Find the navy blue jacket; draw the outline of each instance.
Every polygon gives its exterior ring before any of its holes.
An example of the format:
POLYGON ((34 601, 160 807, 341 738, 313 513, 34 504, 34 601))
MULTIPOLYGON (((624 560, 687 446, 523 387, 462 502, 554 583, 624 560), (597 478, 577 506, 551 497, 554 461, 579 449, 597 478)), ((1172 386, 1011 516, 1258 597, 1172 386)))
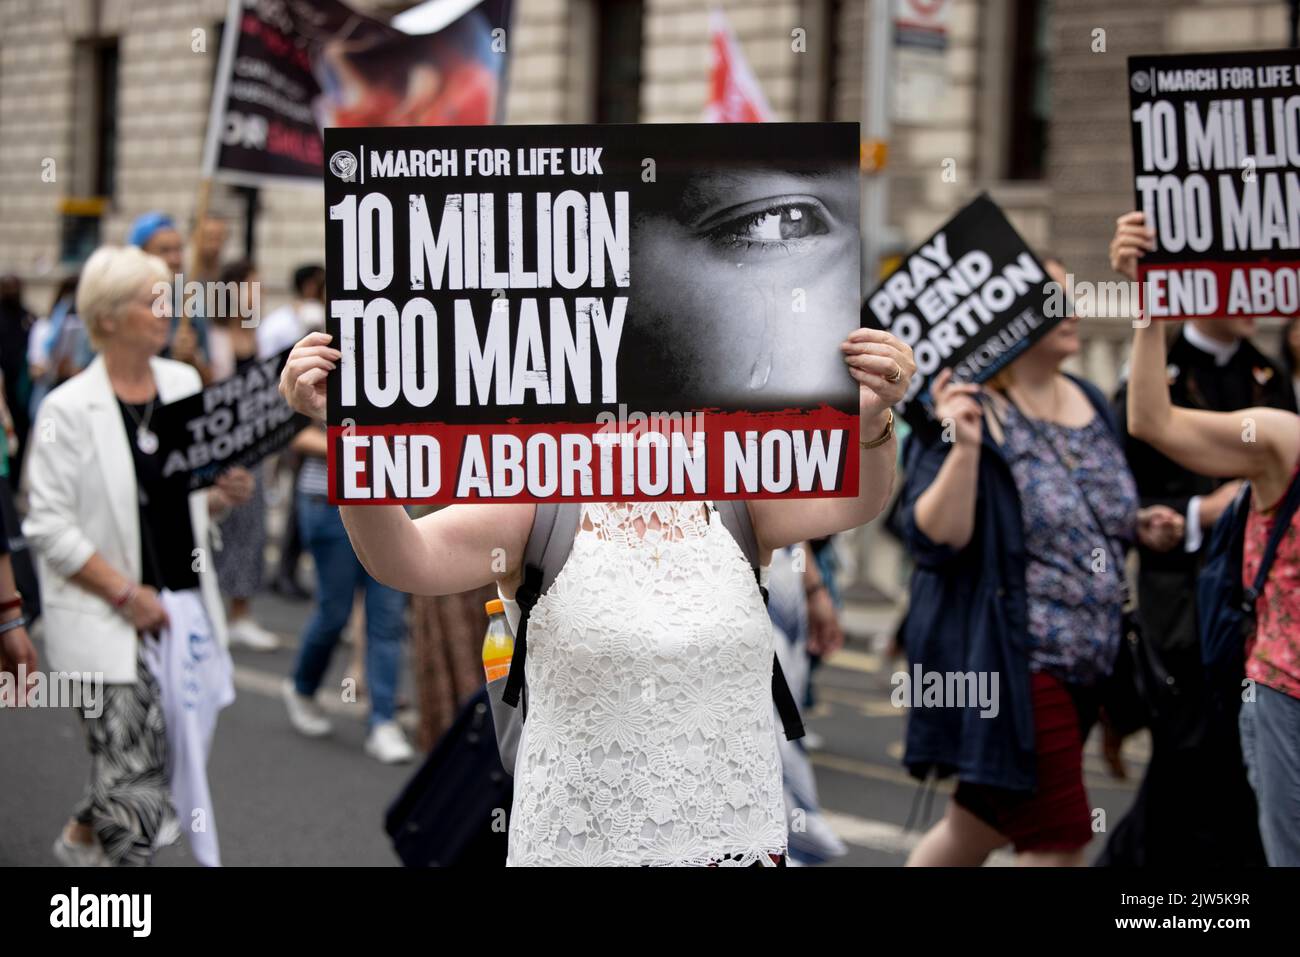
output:
MULTIPOLYGON (((926 673, 981 672, 998 674, 998 714, 982 718, 978 707, 912 708, 909 712, 904 763, 916 777, 957 775, 963 781, 1025 791, 1035 787, 1035 748, 1028 651, 1025 542, 1020 500, 1014 477, 1001 448, 985 427, 980 458, 974 531, 970 542, 960 551, 931 541, 915 524, 915 503, 932 483, 952 445, 946 442, 909 442, 899 522, 905 544, 916 564, 910 586, 910 604, 901 632, 911 668, 919 664, 926 673)), ((1106 398, 1091 384, 1073 377, 1112 431, 1116 430, 1106 398)))

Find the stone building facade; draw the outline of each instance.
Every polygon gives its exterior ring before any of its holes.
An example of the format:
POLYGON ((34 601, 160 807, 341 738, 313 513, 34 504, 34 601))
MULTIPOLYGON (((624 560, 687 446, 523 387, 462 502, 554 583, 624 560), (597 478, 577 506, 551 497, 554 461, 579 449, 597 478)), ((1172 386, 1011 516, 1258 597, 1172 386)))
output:
MULTIPOLYGON (((923 237, 971 195, 986 188, 1008 210, 1031 244, 1060 254, 1081 279, 1105 277, 1104 249, 1114 217, 1132 205, 1123 62, 1130 53, 1284 46, 1288 35, 1288 4, 1278 0, 952 0, 944 89, 925 110, 923 121, 893 125, 887 170, 892 247, 899 249, 923 237)), ((35 294, 69 269, 94 241, 120 240, 131 218, 145 209, 166 208, 184 222, 194 209, 225 0, 0 0, 0 270, 24 275, 35 294)), ((698 121, 707 90, 709 0, 516 0, 507 105, 510 123, 698 121)), ((778 118, 792 120, 861 119, 863 100, 864 26, 870 0, 719 0, 778 118)), ((272 302, 295 264, 321 256, 324 224, 319 190, 263 189, 255 195, 219 186, 214 204, 232 219, 231 256, 253 248, 272 302)), ((1099 323, 1085 367, 1105 384, 1114 379, 1114 338, 1099 323)), ((356 6, 381 16, 411 4, 357 0, 356 6)))
MULTIPOLYGON (((892 127, 886 176, 891 246, 899 251, 922 238, 975 193, 986 189, 1005 207, 1031 244, 1059 255, 1080 279, 1106 279, 1105 253, 1115 217, 1133 206, 1124 60, 1129 54, 1286 46, 1289 4, 1278 0, 952 0, 941 90, 912 121, 892 127)), ((15 272, 27 279, 32 309, 46 308, 49 289, 96 241, 121 241, 133 216, 158 207, 187 222, 196 206, 200 162, 226 0, 0 0, 0 272, 15 272)), ((779 120, 859 120, 864 102, 865 25, 871 0, 516 0, 507 106, 511 123, 698 121, 708 90, 710 6, 723 8, 779 120)), ((323 256, 324 217, 321 190, 280 188, 248 192, 219 186, 213 203, 231 219, 230 256, 252 249, 263 273, 265 309, 284 296, 292 267, 323 256)), ((1128 332, 1119 318, 1088 322, 1082 369, 1106 388, 1114 383, 1128 332)), ((410 3, 355 0, 356 7, 381 16, 398 12, 410 3)))

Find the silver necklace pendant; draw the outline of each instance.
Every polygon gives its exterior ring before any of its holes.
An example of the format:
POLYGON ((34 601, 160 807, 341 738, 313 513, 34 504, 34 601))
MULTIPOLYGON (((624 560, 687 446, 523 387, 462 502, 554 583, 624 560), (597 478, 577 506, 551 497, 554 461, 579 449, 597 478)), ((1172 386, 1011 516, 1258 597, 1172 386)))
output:
POLYGON ((136 435, 136 444, 140 451, 147 455, 153 455, 158 451, 159 445, 159 441, 156 434, 143 425, 138 427, 136 435))

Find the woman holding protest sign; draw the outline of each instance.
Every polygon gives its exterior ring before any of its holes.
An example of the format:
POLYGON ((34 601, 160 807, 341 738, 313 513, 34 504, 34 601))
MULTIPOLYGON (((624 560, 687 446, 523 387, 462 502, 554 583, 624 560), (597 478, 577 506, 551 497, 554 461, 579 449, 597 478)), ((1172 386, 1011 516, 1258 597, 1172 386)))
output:
MULTIPOLYGON (((1203 475, 1226 478, 1243 476, 1250 484, 1249 510, 1245 522, 1241 561, 1242 588, 1252 588, 1274 532, 1275 515, 1300 477, 1300 416, 1267 406, 1222 413, 1176 406, 1170 400, 1164 327, 1149 321, 1135 330, 1127 408, 1130 433, 1183 467, 1203 475)), ((1260 833, 1270 866, 1300 866, 1300 513, 1298 509, 1282 532, 1255 607, 1255 631, 1246 646, 1246 679, 1239 719, 1242 751, 1259 807, 1260 833)))
MULTIPOLYGON (((993 851, 1011 842, 1022 864, 1077 865, 1093 833, 1082 771, 1082 745, 1096 712, 1098 687, 1110 672, 1121 641, 1124 551, 1136 532, 1136 494, 1105 399, 1093 385, 1062 372, 1061 365, 1081 348, 1076 319, 1067 317, 994 378, 988 388, 953 381, 951 371, 941 371, 933 386, 934 409, 943 437, 910 449, 900 522, 916 565, 903 637, 918 687, 910 687, 906 763, 916 776, 957 772, 959 783, 943 819, 928 832, 909 858, 910 865, 979 865, 993 851), (953 688, 952 676, 986 678, 993 693, 978 700, 931 700, 930 685, 937 674, 941 689, 953 688)), ((1059 263, 1047 261, 1054 280, 1065 279, 1059 263)))
POLYGON ((146 864, 174 822, 168 790, 166 729, 158 685, 142 658, 142 642, 169 626, 163 591, 198 595, 212 633, 224 645, 225 623, 215 576, 206 555, 210 517, 248 499, 254 482, 246 469, 230 469, 207 491, 188 494, 185 485, 163 479, 164 451, 150 425, 156 406, 199 391, 199 374, 187 364, 159 358, 170 331, 169 297, 155 293, 155 285, 171 283, 172 275, 161 260, 134 247, 101 247, 86 261, 77 290, 77 309, 99 354, 86 369, 52 391, 41 405, 28 464, 29 509, 24 531, 38 557, 45 608, 47 656, 53 670, 103 675, 103 707, 97 716, 82 712, 91 758, 91 780, 85 797, 54 847, 64 864, 146 864))
MULTIPOLYGON (((1125 436, 1126 456, 1139 488, 1141 522, 1148 515, 1171 531, 1164 543, 1141 542, 1137 552, 1136 592, 1141 638, 1135 660, 1149 679, 1143 683, 1141 705, 1128 725, 1144 724, 1150 736, 1150 754, 1137 795, 1122 819, 1108 827, 1107 845, 1098 862, 1110 866, 1156 866, 1257 867, 1267 862, 1257 823, 1258 807, 1246 775, 1241 749, 1238 708, 1215 707, 1215 703, 1237 698, 1240 675, 1211 675, 1204 666, 1198 634, 1197 583, 1212 529, 1240 492, 1240 476, 1225 479, 1191 471, 1127 429, 1127 381, 1123 381, 1113 401, 1125 436), (1191 792, 1220 812, 1209 816, 1185 798, 1191 792)), ((1230 319, 1195 318, 1179 324, 1165 351, 1169 399, 1175 405, 1217 413, 1260 406, 1295 411, 1295 393, 1282 371, 1251 340, 1258 330, 1257 318, 1240 315, 1230 319)), ((1157 234, 1145 213, 1135 209, 1118 217, 1108 251, 1111 267, 1138 291, 1139 270, 1157 246, 1157 234)))
MULTIPOLYGON (((515 864, 628 864, 768 865, 785 861, 786 831, 772 702, 773 646, 770 625, 749 564, 712 507, 703 502, 584 504, 570 554, 552 587, 541 594, 528 621, 528 711, 516 766, 509 862, 515 864)), ((515 596, 536 511, 532 504, 456 504, 415 521, 399 506, 346 507, 341 510, 354 549, 373 576, 395 588, 417 594, 451 594, 497 582, 507 598, 515 596)), ((861 525, 879 514, 891 492, 894 469, 892 406, 903 396, 915 368, 910 349, 887 332, 857 328, 841 344, 840 353, 858 387, 861 422, 860 493, 855 498, 771 499, 746 503, 762 564, 775 548, 861 525)), ((319 419, 325 414, 325 384, 341 357, 326 334, 312 334, 294 347, 280 385, 293 408, 319 419)))

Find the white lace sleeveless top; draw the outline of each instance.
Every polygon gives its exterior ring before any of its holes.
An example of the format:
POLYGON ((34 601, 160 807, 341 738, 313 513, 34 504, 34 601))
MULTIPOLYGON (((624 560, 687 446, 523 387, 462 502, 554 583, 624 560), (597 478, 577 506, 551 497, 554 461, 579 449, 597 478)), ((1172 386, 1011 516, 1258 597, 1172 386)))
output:
POLYGON ((747 560, 716 514, 710 519, 703 503, 586 504, 569 559, 529 617, 526 667, 528 710, 516 763, 508 859, 510 865, 749 865, 786 852, 786 829, 771 689, 773 642, 769 620, 747 560))

